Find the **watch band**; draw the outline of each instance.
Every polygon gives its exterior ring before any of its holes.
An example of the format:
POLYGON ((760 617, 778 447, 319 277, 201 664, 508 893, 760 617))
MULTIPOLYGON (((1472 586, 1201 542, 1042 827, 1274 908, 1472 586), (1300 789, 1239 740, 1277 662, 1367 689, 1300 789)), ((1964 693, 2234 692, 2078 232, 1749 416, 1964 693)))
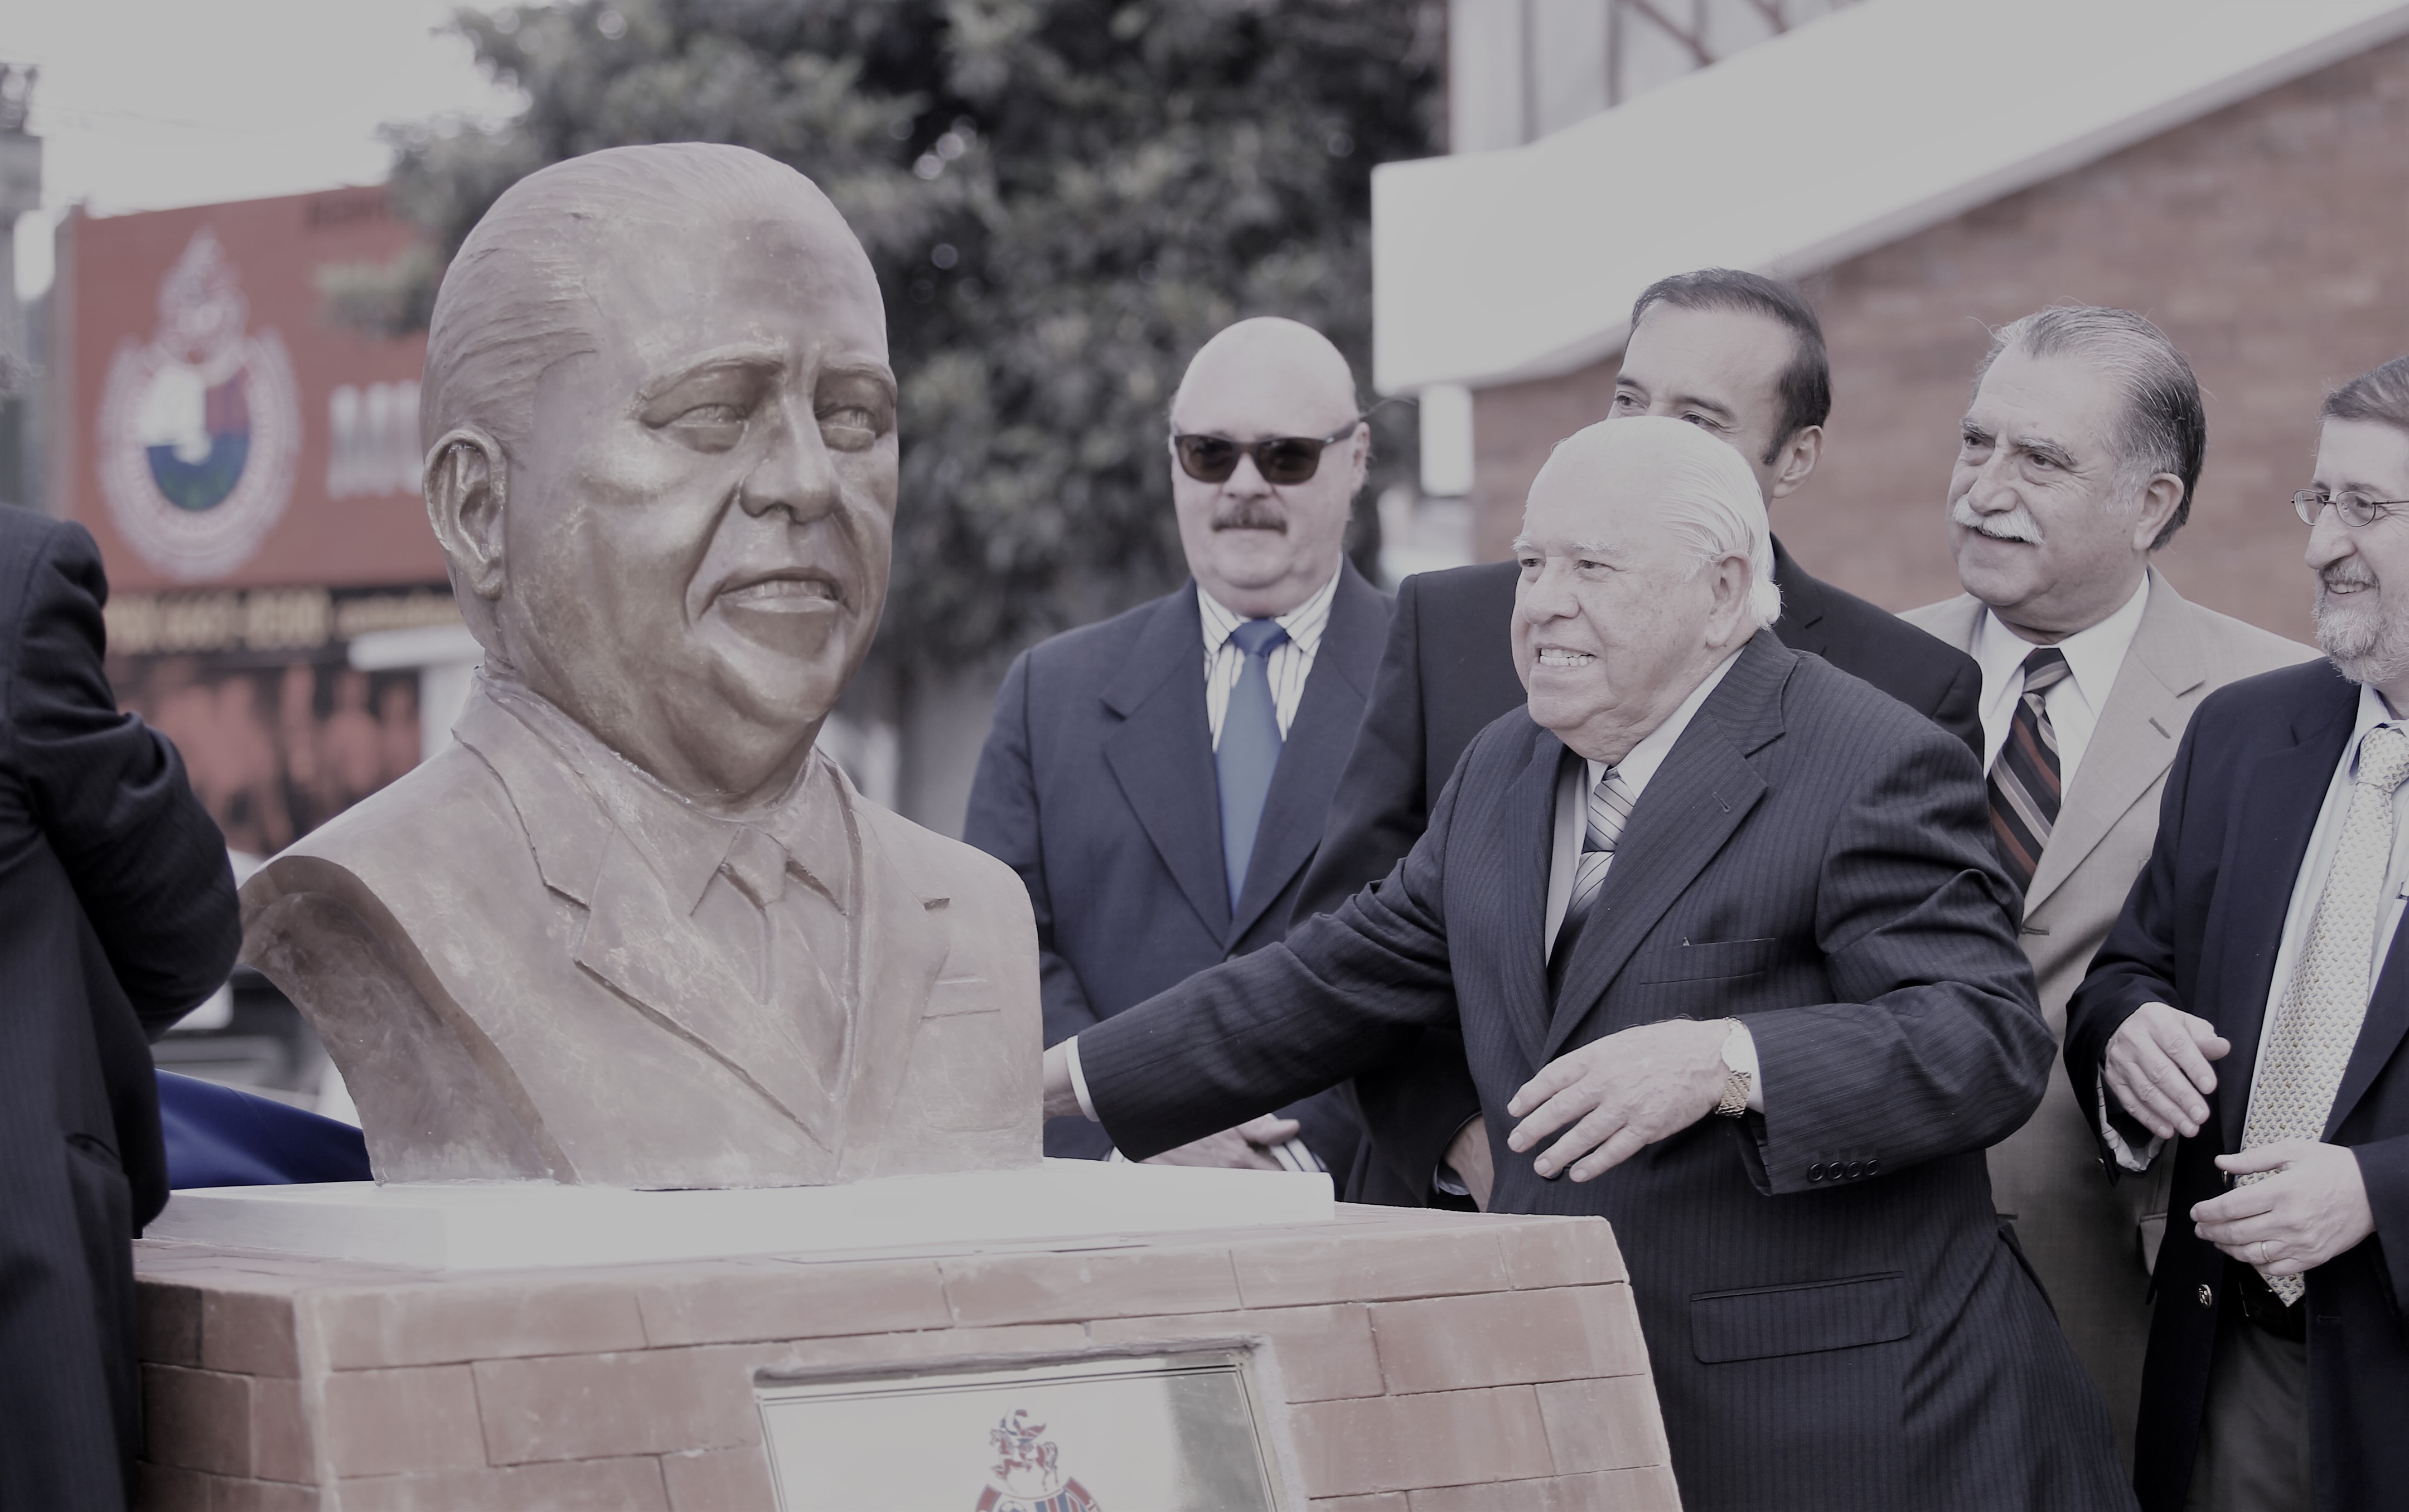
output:
POLYGON ((1752 1078, 1748 1072, 1727 1068, 1726 1076, 1721 1099, 1713 1111, 1718 1115, 1729 1117, 1739 1117, 1747 1113, 1752 1078))

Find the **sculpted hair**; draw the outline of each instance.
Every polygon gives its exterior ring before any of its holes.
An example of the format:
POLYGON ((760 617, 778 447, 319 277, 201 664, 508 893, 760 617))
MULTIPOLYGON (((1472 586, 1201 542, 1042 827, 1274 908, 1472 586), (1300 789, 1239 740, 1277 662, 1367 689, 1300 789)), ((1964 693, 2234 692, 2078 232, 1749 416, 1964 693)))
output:
POLYGON ((1820 322, 1803 295, 1791 285, 1753 273, 1712 266, 1658 280, 1640 294, 1633 307, 1629 323, 1635 331, 1646 311, 1657 303, 1689 310, 1731 310, 1762 315, 1788 328, 1796 338, 1793 357, 1778 378, 1777 390, 1783 407, 1782 420, 1764 462, 1770 466, 1783 446, 1803 428, 1822 425, 1828 417, 1831 400, 1828 359, 1820 322))
POLYGON ((2012 347, 2037 358, 2069 353, 2095 362, 2113 374, 2125 391, 2125 411, 2110 435, 2118 464, 2117 490, 2124 498, 2135 498, 2150 479, 2163 472, 2178 478, 2184 490, 2176 510, 2152 543, 2152 551, 2165 547, 2188 518, 2195 488, 2204 462, 2207 426, 2200 385, 2185 358, 2160 328, 2137 312, 2108 307, 2056 306, 2030 314, 1998 329, 1975 375, 1976 388, 1999 355, 2012 347))
POLYGON ((1756 478, 1738 450, 1683 421, 1664 417, 1639 416, 1594 424, 1558 445, 1559 454, 1569 448, 1587 454, 1579 461, 1622 486, 1643 489, 1695 573, 1732 554, 1750 562, 1753 581, 1747 608, 1756 628, 1769 627, 1781 615, 1781 592, 1772 578, 1773 559, 1767 512, 1756 478))
POLYGON ((2409 433, 2409 355, 2387 362, 2345 382, 2327 396, 2320 408, 2320 420, 2365 421, 2387 425, 2409 433))
POLYGON ((546 166, 508 188, 473 228, 445 272, 432 312, 420 409, 423 446, 429 448, 455 427, 474 425, 490 432, 509 454, 527 439, 537 382, 544 371, 563 359, 593 348, 588 320, 597 296, 589 283, 603 236, 631 223, 675 226, 707 238, 709 227, 744 220, 836 213, 816 186, 792 168, 747 149, 721 144, 682 143, 609 149, 546 166))

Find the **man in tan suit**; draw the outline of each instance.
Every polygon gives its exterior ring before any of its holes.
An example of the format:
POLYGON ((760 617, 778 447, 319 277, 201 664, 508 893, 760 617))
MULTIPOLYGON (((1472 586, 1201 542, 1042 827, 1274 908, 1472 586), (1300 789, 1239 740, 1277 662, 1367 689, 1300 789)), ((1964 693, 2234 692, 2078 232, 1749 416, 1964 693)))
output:
MULTIPOLYGON (((2066 1006, 2152 849, 2163 783, 2190 714, 2206 694, 2231 681, 2313 658, 2315 651, 2185 600, 2148 560, 2184 525, 2205 450, 2206 425, 2198 383, 2184 357, 2151 322, 2127 310, 2061 306, 2003 327, 1980 369, 1949 491, 1950 531, 1965 594, 1902 617, 1972 655, 1983 670, 1982 710, 1995 834, 2006 870, 2026 888, 2022 931, 2051 1030, 2063 1039, 2066 1006)), ((2128 1460, 2148 1327, 2147 1270, 2166 1212, 2163 1179, 2112 1185, 2099 1168, 2094 1133, 2059 1064, 2040 1111, 1989 1157, 1995 1198, 2048 1291, 2069 1336, 2107 1399, 2128 1460)))

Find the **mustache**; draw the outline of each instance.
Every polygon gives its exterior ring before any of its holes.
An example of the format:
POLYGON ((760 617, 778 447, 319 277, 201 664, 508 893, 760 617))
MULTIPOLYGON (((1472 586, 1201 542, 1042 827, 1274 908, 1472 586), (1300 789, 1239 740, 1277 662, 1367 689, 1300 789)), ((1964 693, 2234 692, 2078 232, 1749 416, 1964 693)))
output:
POLYGON ((1263 529, 1284 534, 1288 528, 1284 512, 1275 508, 1268 499, 1244 498, 1235 501, 1215 513, 1210 526, 1216 531, 1233 529, 1263 529))
POLYGON ((2023 504, 2002 513, 1985 514, 1977 512, 1963 496, 1951 503, 1949 518, 1955 526, 1993 539, 2038 545, 2041 539, 2041 526, 2023 504))

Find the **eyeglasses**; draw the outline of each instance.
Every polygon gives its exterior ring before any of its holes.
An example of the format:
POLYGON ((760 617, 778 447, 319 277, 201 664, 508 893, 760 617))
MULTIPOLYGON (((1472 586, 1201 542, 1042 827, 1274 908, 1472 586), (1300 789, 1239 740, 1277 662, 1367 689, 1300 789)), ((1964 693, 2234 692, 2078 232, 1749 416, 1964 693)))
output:
POLYGON ((1226 482, 1234 472, 1241 455, 1250 455, 1263 480, 1277 486, 1303 483, 1315 476, 1324 449, 1352 436, 1363 423, 1360 418, 1323 439, 1279 437, 1246 443, 1212 435, 1175 434, 1171 439, 1182 469, 1191 478, 1209 484, 1226 482))
POLYGON ((2292 496, 2296 512, 2304 524, 2315 526, 2327 506, 2330 504, 2345 526, 2361 528, 2409 506, 2409 500, 2380 501, 2351 491, 2333 497, 2315 490, 2302 490, 2292 496))

